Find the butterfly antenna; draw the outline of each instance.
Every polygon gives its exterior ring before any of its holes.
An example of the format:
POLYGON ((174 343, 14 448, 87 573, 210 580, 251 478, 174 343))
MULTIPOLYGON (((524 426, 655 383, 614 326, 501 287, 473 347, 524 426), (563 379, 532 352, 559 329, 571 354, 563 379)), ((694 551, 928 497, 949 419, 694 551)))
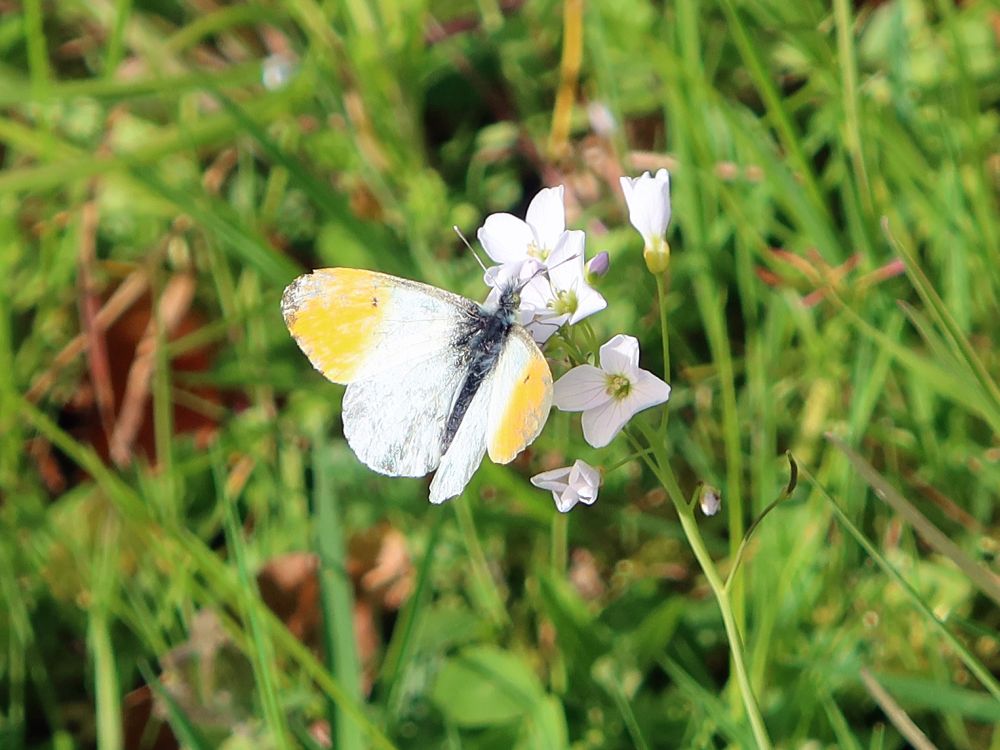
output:
POLYGON ((485 273, 487 268, 457 225, 453 225, 453 229, 471 253, 485 273))
POLYGON ((576 253, 566 258, 551 266, 549 266, 544 270, 551 270, 560 266, 566 263, 574 260, 582 256, 580 253, 576 253))

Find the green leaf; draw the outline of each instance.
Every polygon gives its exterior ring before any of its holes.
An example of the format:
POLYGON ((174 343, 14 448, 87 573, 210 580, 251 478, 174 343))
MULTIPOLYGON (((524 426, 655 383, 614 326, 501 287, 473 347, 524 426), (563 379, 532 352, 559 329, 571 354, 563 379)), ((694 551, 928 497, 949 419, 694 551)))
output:
POLYGON ((533 714, 537 705, 546 699, 540 680, 521 658, 491 646, 479 646, 468 649, 446 661, 439 673, 432 691, 432 700, 449 721, 459 726, 478 727, 507 723, 533 714))
POLYGON ((568 732, 564 710, 559 700, 554 696, 547 696, 541 702, 537 703, 526 724, 523 739, 519 746, 527 750, 558 750, 568 747, 568 732))

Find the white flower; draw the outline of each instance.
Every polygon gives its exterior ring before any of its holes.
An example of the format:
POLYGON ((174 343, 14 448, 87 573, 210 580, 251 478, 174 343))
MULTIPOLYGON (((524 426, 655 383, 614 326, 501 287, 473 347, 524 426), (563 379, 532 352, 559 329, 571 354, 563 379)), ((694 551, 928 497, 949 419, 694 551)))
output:
POLYGON ((591 446, 598 448, 608 445, 631 417, 637 412, 668 400, 671 386, 651 373, 639 368, 639 344, 634 337, 618 334, 600 348, 600 368, 586 364, 574 368, 561 377, 554 385, 553 403, 563 411, 583 411, 582 422, 584 437, 591 446))
POLYGON ((525 221, 507 213, 497 213, 489 215, 476 235, 490 258, 501 264, 533 258, 547 264, 547 260, 565 231, 565 211, 563 201, 564 187, 560 186, 541 190, 529 204, 525 221))
POLYGON ((601 294, 589 286, 585 278, 584 253, 585 232, 577 230, 565 231, 549 258, 547 276, 539 275, 527 284, 522 293, 521 304, 523 309, 532 311, 532 316, 526 326, 538 343, 543 343, 563 324, 574 324, 595 313, 606 308, 607 303, 601 294))
POLYGON ((540 473, 531 478, 531 483, 537 487, 551 491, 558 510, 564 513, 569 511, 578 503, 592 505, 597 499, 601 478, 599 470, 578 459, 571 467, 565 467, 540 473))
POLYGON ((655 273, 665 271, 669 263, 669 246, 666 241, 665 236, 671 215, 669 176, 668 170, 660 168, 653 178, 648 171, 637 178, 620 177, 620 182, 629 211, 630 222, 641 234, 645 242, 644 255, 649 270, 655 273))

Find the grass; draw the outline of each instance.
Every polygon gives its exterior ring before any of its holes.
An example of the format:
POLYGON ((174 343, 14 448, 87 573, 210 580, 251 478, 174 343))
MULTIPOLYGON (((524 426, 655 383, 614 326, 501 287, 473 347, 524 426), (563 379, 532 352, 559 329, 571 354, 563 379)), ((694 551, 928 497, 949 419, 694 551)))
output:
MULTIPOLYGON (((1000 611, 997 600, 1000 392, 998 380, 1000 14, 988 2, 638 2, 427 3, 404 1, 213 5, 110 0, 47 4, 31 0, 0 15, 0 747, 153 747, 161 721, 184 746, 558 748, 781 746, 1000 748, 1000 611), (586 446, 576 416, 554 411, 540 439, 508 468, 484 462, 462 497, 442 508, 426 503, 426 480, 381 478, 359 463, 341 437, 339 388, 317 376, 286 333, 278 307, 281 291, 302 270, 337 265, 382 269, 483 299, 480 272, 451 227, 471 238, 490 212, 522 213, 539 186, 566 184, 570 226, 588 231, 587 257, 607 249, 612 269, 598 287, 609 303, 574 344, 587 350, 621 332, 640 338, 643 365, 673 385, 667 411, 643 413, 605 450, 586 446), (617 177, 670 168, 673 208, 669 277, 653 278, 627 216, 617 177), (528 477, 579 458, 607 469, 598 503, 561 517, 528 477), (723 512, 708 519, 686 505, 701 483, 721 489, 723 512), (787 499, 789 454, 801 472, 787 499), (296 575, 294 551, 316 564, 296 575)), ((571 346, 547 350, 556 377, 569 368, 571 346)))

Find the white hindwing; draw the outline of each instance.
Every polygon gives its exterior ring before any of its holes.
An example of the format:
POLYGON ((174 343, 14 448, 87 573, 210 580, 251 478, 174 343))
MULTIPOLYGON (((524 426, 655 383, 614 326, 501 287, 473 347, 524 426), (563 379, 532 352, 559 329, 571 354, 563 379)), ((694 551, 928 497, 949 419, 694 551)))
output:
POLYGON ((499 463, 509 462, 539 434, 547 418, 551 403, 551 374, 539 349, 525 329, 516 325, 508 336, 494 368, 486 377, 472 400, 449 449, 443 457, 430 487, 430 502, 440 503, 461 493, 480 464, 490 442, 491 459, 499 463))
POLYGON ((353 382, 347 388, 343 403, 344 432, 350 446, 362 461, 373 470, 392 476, 423 476, 435 468, 441 457, 441 444, 447 420, 465 374, 451 351, 445 350, 436 354, 387 369, 374 376, 353 382))
POLYGON ((473 397, 448 450, 441 459, 440 464, 431 483, 429 498, 432 503, 438 504, 458 495, 462 492, 481 462, 486 451, 486 432, 489 409, 496 371, 496 367, 486 377, 473 397))
POLYGON ((414 282, 393 289, 389 310, 375 346, 366 359, 356 379, 348 385, 343 402, 343 418, 345 437, 358 458, 373 470, 392 476, 424 476, 436 467, 441 457, 440 448, 446 422, 465 376, 460 353, 451 345, 455 331, 475 304, 457 295, 414 282))

